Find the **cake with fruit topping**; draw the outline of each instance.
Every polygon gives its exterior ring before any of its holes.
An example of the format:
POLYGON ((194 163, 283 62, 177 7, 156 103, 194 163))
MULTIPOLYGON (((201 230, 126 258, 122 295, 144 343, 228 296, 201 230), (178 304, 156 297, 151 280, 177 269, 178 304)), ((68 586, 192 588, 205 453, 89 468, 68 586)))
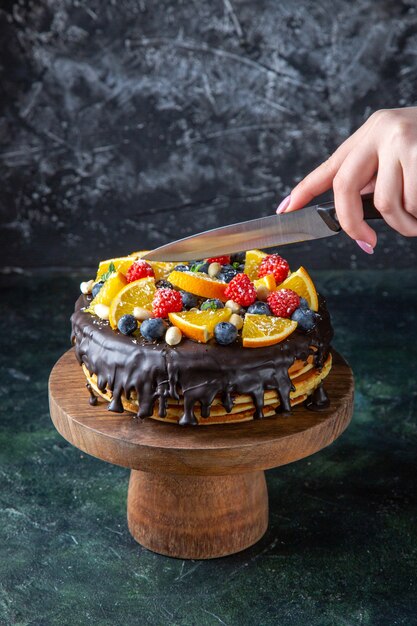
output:
POLYGON ((322 385, 331 368, 330 344, 333 333, 324 298, 318 295, 311 277, 303 267, 291 272, 287 261, 278 254, 268 254, 258 249, 235 255, 216 257, 190 263, 167 263, 146 261, 146 252, 137 252, 126 257, 101 261, 95 278, 81 284, 81 293, 72 316, 72 338, 77 358, 85 373, 91 403, 97 403, 97 397, 108 401, 108 410, 118 412, 131 411, 141 418, 150 418, 187 425, 203 425, 247 421, 290 411, 293 406, 305 402, 311 408, 325 406, 328 401, 322 385))

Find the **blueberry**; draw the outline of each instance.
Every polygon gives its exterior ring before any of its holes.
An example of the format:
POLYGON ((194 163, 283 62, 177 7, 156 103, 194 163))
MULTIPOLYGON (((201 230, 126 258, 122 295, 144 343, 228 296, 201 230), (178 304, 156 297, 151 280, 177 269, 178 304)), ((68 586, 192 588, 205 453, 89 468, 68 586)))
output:
POLYGON ((119 320, 117 325, 120 332, 125 335, 131 335, 138 327, 137 321, 133 315, 129 314, 124 314, 119 320))
POLYGON ((309 309, 309 306, 307 300, 304 298, 300 297, 300 303, 299 308, 304 309, 309 309))
POLYGON ((232 324, 228 322, 219 322, 214 328, 214 335, 217 342, 221 345, 228 345, 234 342, 238 335, 238 331, 236 327, 232 324))
POLYGON ((215 310, 219 309, 224 308, 224 304, 218 299, 208 299, 201 304, 200 309, 203 310, 215 310))
POLYGON ((162 319, 163 318, 151 318, 143 321, 140 327, 140 331, 143 337, 148 340, 152 341, 153 340, 162 339, 164 336, 166 331, 166 327, 162 319))
POLYGON ((189 270, 190 269, 188 265, 182 264, 180 264, 176 266, 175 265, 174 270, 177 271, 184 272, 189 270))
POLYGON ((300 307, 295 310, 291 317, 292 320, 298 322, 298 327, 306 331, 311 330, 315 326, 316 320, 316 314, 309 309, 305 309, 300 307))
POLYGON ((93 286, 92 291, 92 296, 94 299, 104 284, 104 281, 99 281, 93 286))
POLYGON ((247 313, 251 314, 272 315, 272 312, 270 308, 266 302, 258 301, 257 300, 254 304, 250 305, 248 309, 247 308, 247 313))
POLYGON ((219 273, 217 277, 217 279, 223 282, 230 283, 231 280, 239 273, 237 269, 234 268, 230 265, 224 265, 219 273))
POLYGON ((156 283, 156 287, 159 288, 168 288, 172 289, 174 288, 172 284, 169 281, 162 279, 156 283))
POLYGON ((208 273, 208 268, 210 264, 209 263, 204 261, 205 260, 198 260, 200 261, 195 261, 191 266, 191 271, 196 272, 208 273))
POLYGON ((244 264, 245 260, 246 254, 245 252, 240 252, 231 256, 231 261, 232 265, 234 263, 244 264))
POLYGON ((180 293, 182 300, 183 304, 183 308, 187 310, 198 306, 198 301, 197 297, 193 294, 189 292, 184 291, 180 291, 180 293))

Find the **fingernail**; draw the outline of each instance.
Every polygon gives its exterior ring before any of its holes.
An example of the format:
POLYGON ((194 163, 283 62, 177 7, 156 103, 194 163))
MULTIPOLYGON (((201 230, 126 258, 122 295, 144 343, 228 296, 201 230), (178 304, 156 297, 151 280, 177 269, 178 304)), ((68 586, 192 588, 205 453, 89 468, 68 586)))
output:
POLYGON ((373 254, 374 252, 374 248, 368 243, 364 241, 360 240, 355 240, 357 244, 365 253, 369 254, 373 254))
POLYGON ((284 198, 277 208, 276 211, 277 214, 283 213, 288 207, 290 203, 291 199, 291 194, 284 198))

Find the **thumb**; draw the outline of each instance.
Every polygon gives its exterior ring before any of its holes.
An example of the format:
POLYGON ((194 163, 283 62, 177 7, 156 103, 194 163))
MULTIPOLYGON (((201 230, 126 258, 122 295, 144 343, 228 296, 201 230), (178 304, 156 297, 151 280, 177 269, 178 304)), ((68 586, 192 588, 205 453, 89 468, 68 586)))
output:
POLYGON ((345 140, 330 157, 315 169, 296 185, 288 198, 283 201, 278 208, 276 213, 285 211, 285 212, 297 210, 310 203, 313 198, 323 193, 332 187, 333 180, 343 162, 351 150, 360 140, 368 130, 366 124, 361 127, 352 135, 345 140))

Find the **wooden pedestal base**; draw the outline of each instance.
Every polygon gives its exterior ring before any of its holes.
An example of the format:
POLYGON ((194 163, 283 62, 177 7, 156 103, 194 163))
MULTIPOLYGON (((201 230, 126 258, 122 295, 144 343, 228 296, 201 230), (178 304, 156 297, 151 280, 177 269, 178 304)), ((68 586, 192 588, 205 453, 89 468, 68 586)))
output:
POLYGON ((144 546, 158 553, 181 558, 204 559, 224 556, 244 549, 255 543, 266 532, 268 521, 268 498, 263 470, 292 462, 315 453, 335 440, 347 426, 351 418, 353 405, 353 379, 351 369, 338 354, 334 352, 332 369, 325 384, 331 403, 330 407, 318 413, 311 412, 302 406, 295 407, 290 415, 243 423, 213 426, 183 427, 147 419, 143 421, 134 418, 128 413, 118 414, 108 412, 106 401, 99 399, 97 406, 90 406, 83 373, 71 350, 62 356, 52 370, 49 383, 50 412, 55 426, 62 436, 83 451, 106 461, 132 469, 128 495, 128 524, 133 537, 144 546))
POLYGON ((256 543, 266 531, 268 524, 268 498, 264 471, 228 476, 182 476, 154 474, 132 470, 130 478, 128 496, 128 523, 131 534, 142 545, 157 553, 185 559, 205 559, 223 556, 240 551, 256 543))

